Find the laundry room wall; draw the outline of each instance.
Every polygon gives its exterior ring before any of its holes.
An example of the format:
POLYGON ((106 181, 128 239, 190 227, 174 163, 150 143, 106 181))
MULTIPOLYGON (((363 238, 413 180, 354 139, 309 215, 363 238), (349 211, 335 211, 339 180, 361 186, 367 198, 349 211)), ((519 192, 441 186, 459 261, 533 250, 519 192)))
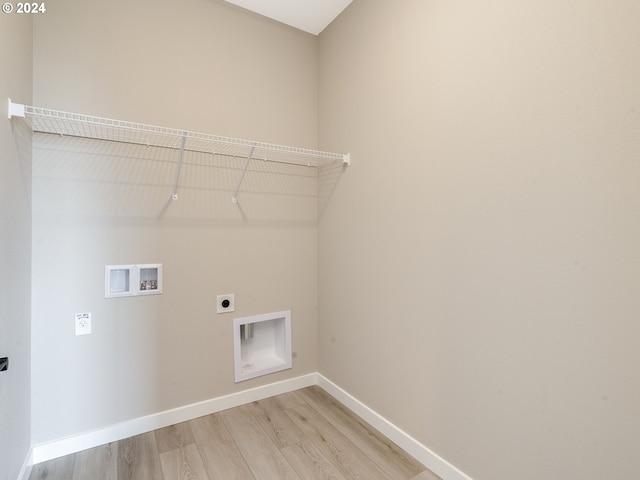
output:
MULTIPOLYGON (((31 152, 29 131, 24 123, 12 124, 4 117, 0 127, 0 258, 0 357, 9 357, 9 368, 0 375, 0 480, 15 480, 30 449, 31 407, 31 351, 30 347, 31 315, 31 152)), ((32 44, 33 26, 31 17, 3 13, 0 17, 0 62, 2 69, 0 76, 0 98, 4 107, 8 97, 19 97, 31 102, 32 74, 32 44)))
POLYGON ((319 365, 321 373, 475 480, 504 480, 638 478, 640 467, 637 452, 640 433, 640 216, 640 6, 636 0, 544 1, 357 0, 319 36, 319 140, 325 149, 351 151, 353 163, 340 180, 319 224, 319 365))
MULTIPOLYGON (((188 153, 180 178, 178 200, 171 199, 179 149, 159 149, 51 135, 37 135, 34 141, 33 192, 33 443, 46 442, 317 370, 317 202, 313 185, 299 169, 275 166, 261 175, 250 169, 236 205, 231 200, 244 160, 188 153), (292 313, 293 369, 238 384, 234 383, 232 318, 289 309, 292 313), (106 265, 163 263, 164 294, 104 299, 104 269, 106 265), (74 314, 92 313, 92 334, 83 336, 74 335, 74 314), (216 314, 216 295, 235 293, 235 313, 216 314)), ((34 20, 34 102, 36 106, 179 129, 315 149, 317 145, 317 38, 216 0, 110 2, 59 0, 34 20)))

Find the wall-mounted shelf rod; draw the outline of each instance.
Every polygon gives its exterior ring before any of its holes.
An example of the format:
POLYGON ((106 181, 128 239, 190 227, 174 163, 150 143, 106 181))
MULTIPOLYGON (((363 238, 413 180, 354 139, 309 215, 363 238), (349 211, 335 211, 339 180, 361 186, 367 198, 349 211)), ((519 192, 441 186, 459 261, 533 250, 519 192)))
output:
POLYGON ((252 147, 247 157, 242 173, 236 188, 232 197, 233 204, 238 202, 237 195, 246 173, 248 167, 254 154, 255 150, 255 146, 253 147, 252 147))
POLYGON ((213 153, 247 159, 249 153, 253 148, 253 156, 275 162, 314 167, 341 162, 346 166, 350 164, 350 155, 266 143, 207 134, 86 115, 30 106, 14 103, 9 98, 8 107, 8 118, 23 117, 34 132, 54 134, 175 149, 177 144, 181 144, 181 151, 192 151, 206 153, 213 153))

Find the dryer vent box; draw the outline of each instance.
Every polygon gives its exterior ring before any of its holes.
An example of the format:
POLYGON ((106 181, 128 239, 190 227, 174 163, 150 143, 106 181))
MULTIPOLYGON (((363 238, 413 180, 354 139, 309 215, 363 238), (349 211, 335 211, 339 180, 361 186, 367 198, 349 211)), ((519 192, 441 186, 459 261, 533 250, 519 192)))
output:
POLYGON ((292 368, 291 341, 291 311, 278 312, 234 319, 234 344, 235 366, 235 379, 236 383, 260 376, 292 368))

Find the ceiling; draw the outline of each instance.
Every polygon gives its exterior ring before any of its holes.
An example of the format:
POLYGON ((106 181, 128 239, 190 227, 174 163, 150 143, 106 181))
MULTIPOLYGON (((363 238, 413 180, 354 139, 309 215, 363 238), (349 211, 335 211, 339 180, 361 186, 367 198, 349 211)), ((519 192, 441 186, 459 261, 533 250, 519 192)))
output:
POLYGON ((353 0, 224 0, 230 3, 315 35, 319 35, 353 0))

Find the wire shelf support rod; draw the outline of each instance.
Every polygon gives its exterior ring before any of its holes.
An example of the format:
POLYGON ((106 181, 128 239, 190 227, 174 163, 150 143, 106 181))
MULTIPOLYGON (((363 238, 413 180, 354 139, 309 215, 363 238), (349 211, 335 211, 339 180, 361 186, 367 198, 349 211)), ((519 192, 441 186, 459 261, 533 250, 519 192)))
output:
POLYGON ((237 196, 242 183, 244 179, 245 175, 254 153, 256 147, 257 146, 253 145, 248 155, 240 178, 232 198, 233 203, 237 203, 238 201, 237 196))
POLYGON ((187 136, 187 132, 184 132, 181 141, 178 163, 177 162, 176 172, 173 191, 172 197, 173 201, 178 199, 178 189, 181 170, 182 165, 183 161, 185 146, 187 136))

